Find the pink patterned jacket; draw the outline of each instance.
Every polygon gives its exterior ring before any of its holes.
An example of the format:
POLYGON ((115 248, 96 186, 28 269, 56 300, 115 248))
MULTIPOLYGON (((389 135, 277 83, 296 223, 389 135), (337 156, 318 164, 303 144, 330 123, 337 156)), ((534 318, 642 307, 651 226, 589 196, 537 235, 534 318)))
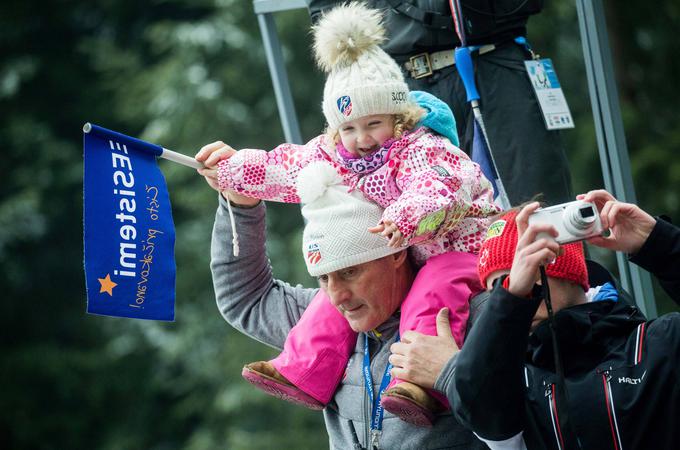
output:
POLYGON ((478 253, 491 216, 501 211, 493 202, 492 187, 477 164, 471 161, 467 155, 444 138, 423 127, 418 129, 392 144, 388 161, 372 173, 361 176, 345 168, 336 152, 334 143, 325 135, 318 136, 304 145, 282 144, 270 151, 247 149, 240 150, 229 159, 221 161, 218 166, 218 181, 221 190, 231 189, 243 195, 264 200, 292 203, 300 203, 296 190, 297 173, 310 162, 322 160, 332 164, 348 186, 361 190, 366 197, 384 208, 383 219, 393 221, 404 236, 405 245, 409 245, 417 262, 421 263, 431 256, 452 251, 478 253))

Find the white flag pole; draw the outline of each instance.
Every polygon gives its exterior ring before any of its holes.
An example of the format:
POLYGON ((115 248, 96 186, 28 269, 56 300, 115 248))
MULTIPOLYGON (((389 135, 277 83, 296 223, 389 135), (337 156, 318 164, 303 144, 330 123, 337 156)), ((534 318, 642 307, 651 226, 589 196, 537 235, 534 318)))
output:
POLYGON ((164 148, 160 157, 180 164, 189 167, 196 169, 204 168, 204 165, 193 158, 183 154, 164 148))

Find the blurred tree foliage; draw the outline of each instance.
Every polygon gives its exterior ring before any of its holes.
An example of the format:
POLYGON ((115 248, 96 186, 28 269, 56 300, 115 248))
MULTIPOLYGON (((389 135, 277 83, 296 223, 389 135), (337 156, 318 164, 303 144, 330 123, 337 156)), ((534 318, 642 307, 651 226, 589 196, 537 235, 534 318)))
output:
MULTIPOLYGON (((106 0, 98 2, 53 0, 47 2, 6 0, 0 7, 0 140, 2 147, 0 210, 0 278, 2 290, 0 385, 0 447, 10 449, 251 449, 323 447, 327 439, 321 415, 274 400, 249 387, 239 376, 243 363, 272 356, 275 352, 251 341, 229 327, 216 310, 209 269, 209 239, 217 196, 193 170, 161 161, 170 191, 177 232, 177 322, 161 323, 86 316, 82 262, 82 123, 90 121, 191 155, 206 143, 221 139, 235 147, 270 148, 283 140, 272 87, 252 3, 244 0, 106 0)), ((672 75, 680 72, 679 45, 674 33, 680 20, 680 5, 668 0, 656 3, 606 2, 625 126, 640 205, 652 212, 680 216, 680 133, 672 75)), ((574 4, 551 1, 542 15, 532 20, 529 37, 537 51, 554 59, 578 128, 565 133, 577 191, 602 185, 574 4)), ((276 15, 303 134, 308 139, 320 131, 324 123, 319 108, 323 80, 309 59, 309 20, 304 9, 276 15)), ((270 205, 269 250, 278 277, 312 286, 299 255, 300 209, 294 205, 270 205)), ((662 311, 675 308, 663 302, 662 311)))

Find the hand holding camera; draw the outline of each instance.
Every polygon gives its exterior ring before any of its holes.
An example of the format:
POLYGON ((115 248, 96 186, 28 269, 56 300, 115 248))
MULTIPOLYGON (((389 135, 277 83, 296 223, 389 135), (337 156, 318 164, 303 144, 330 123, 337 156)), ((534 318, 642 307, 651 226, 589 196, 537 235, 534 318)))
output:
POLYGON ((610 193, 604 190, 594 190, 576 197, 580 200, 595 204, 599 211, 602 227, 610 230, 610 235, 606 237, 597 236, 589 239, 589 243, 601 247, 633 254, 638 252, 649 236, 656 223, 656 219, 644 211, 636 205, 617 201, 610 193))
POLYGON ((657 220, 635 205, 619 202, 606 190, 595 190, 578 196, 576 201, 541 209, 538 201, 527 205, 517 215, 518 242, 510 276, 510 285, 508 290, 516 296, 528 295, 539 276, 538 271, 539 266, 549 264, 559 255, 560 245, 587 239, 590 244, 616 251, 637 253, 649 236, 657 220), (611 233, 606 237, 602 237, 602 232, 609 229, 611 233))
POLYGON ((561 245, 555 240, 559 233, 555 226, 550 223, 538 223, 529 224, 529 219, 540 207, 538 201, 525 206, 517 215, 516 220, 518 236, 517 245, 509 277, 508 291, 516 296, 523 297, 530 293, 534 285, 540 277, 539 272, 539 267, 550 263, 557 257, 561 245))
MULTIPOLYGON (((553 226, 558 231, 558 235, 554 238, 558 244, 566 244, 583 240, 601 235, 603 228, 598 210, 594 203, 582 200, 577 200, 572 202, 562 204, 544 208, 537 209, 528 219, 528 224, 548 224, 553 226)), ((539 233, 537 238, 550 237, 547 233, 539 233)))
POLYGON ((509 277, 508 291, 517 296, 527 296, 540 277, 539 267, 548 265, 554 261, 560 253, 560 246, 601 235, 602 231, 600 216, 594 203, 581 200, 572 202, 545 208, 539 208, 539 204, 535 202, 524 207, 518 214, 516 220, 518 232, 518 241, 515 256, 509 277))
MULTIPOLYGON (((628 253, 636 253, 646 240, 654 227, 656 220, 636 205, 617 201, 610 193, 604 190, 595 190, 578 196, 576 201, 550 207, 537 209, 528 219, 528 225, 541 223, 553 225, 559 233, 555 239, 560 245, 587 239, 589 243, 601 247, 628 253), (603 237, 602 232, 607 229, 611 230, 609 236, 603 237)), ((547 237, 546 233, 539 233, 536 238, 547 237)))

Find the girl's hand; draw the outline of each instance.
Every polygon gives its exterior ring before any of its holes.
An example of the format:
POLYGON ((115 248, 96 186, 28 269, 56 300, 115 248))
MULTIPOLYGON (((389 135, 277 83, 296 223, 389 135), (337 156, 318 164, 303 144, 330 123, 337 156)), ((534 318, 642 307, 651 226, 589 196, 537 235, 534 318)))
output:
POLYGON ((216 190, 216 191, 220 192, 220 190, 217 175, 217 170, 215 167, 214 169, 208 168, 204 168, 202 169, 197 169, 197 171, 200 175, 204 177, 209 186, 216 190))
POLYGON ((217 141, 203 147, 195 156, 196 161, 203 163, 205 167, 201 169, 197 169, 198 173, 203 176, 211 187, 219 192, 220 192, 217 175, 217 164, 222 160, 232 157, 236 152, 233 148, 221 141, 217 141))
POLYGON ((368 229, 369 232, 374 233, 379 233, 389 239, 388 246, 393 247, 400 247, 404 244, 404 239, 403 235, 398 228, 392 221, 386 220, 375 226, 368 229))
POLYGON ((196 160, 203 163, 206 168, 214 168, 219 161, 232 157, 237 152, 233 148, 222 141, 216 141, 201 148, 201 149, 195 156, 196 160))

